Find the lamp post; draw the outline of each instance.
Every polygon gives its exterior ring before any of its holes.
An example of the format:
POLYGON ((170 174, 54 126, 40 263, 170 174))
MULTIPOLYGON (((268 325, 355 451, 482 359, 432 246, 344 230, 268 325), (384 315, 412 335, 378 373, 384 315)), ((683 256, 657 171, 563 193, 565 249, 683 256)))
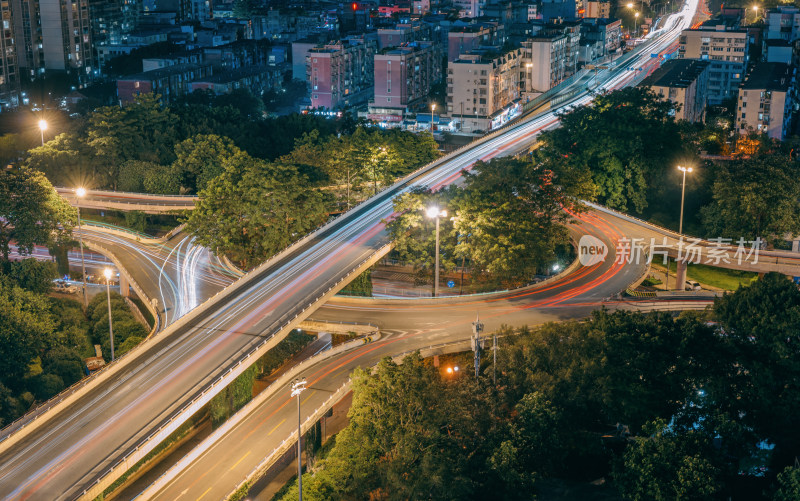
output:
POLYGON ((82 291, 84 312, 88 306, 88 300, 86 288, 86 274, 85 267, 84 250, 82 238, 81 220, 79 203, 81 198, 85 197, 86 193, 86 188, 80 187, 75 190, 76 196, 78 199, 77 209, 78 221, 79 237, 81 258, 82 274, 82 291))
POLYGON ((752 8, 754 12, 754 19, 753 24, 755 24, 758 20, 758 12, 759 8, 758 5, 754 5, 752 8))
POLYGON ((433 103, 431 105, 431 132, 433 135, 434 127, 434 112, 437 104, 433 103))
POLYGON ((678 166, 678 170, 680 170, 683 174, 682 184, 681 201, 680 215, 679 224, 679 234, 683 235, 682 234, 682 225, 684 209, 685 188, 686 174, 687 172, 692 173, 692 167, 686 167, 678 166))
POLYGON ((427 209, 427 217, 435 219, 435 253, 434 288, 434 297, 439 297, 439 265, 440 243, 440 217, 446 217, 448 213, 444 210, 441 210, 437 207, 434 206, 427 209))
POLYGON ((40 130, 41 134, 41 139, 42 147, 44 144, 44 137, 43 135, 45 130, 47 130, 48 126, 47 122, 43 119, 38 120, 38 126, 40 130))
POLYGON ((635 20, 635 35, 638 39, 638 22, 639 12, 637 12, 634 14, 635 20))
MULTIPOLYGON (((679 254, 679 258, 676 262, 676 279, 675 290, 682 290, 684 289, 686 277, 686 268, 688 263, 684 260, 681 260, 679 254)), ((678 168, 682 173, 682 180, 681 203, 679 223, 679 234, 682 242, 683 238, 682 231, 682 226, 684 209, 685 189, 686 174, 687 172, 691 173, 693 169, 690 167, 686 167, 678 166, 678 168)), ((667 278, 668 280, 669 269, 668 267, 667 274, 667 278)))
POLYGON ((298 487, 299 501, 302 501, 302 476, 301 453, 301 408, 300 395, 306 388, 307 381, 304 379, 297 379, 292 383, 291 390, 291 397, 297 397, 298 421, 298 441, 297 456, 298 478, 298 487))
POLYGON ((440 217, 446 217, 448 213, 444 210, 440 210, 438 207, 434 206, 427 209, 426 213, 429 218, 434 218, 436 226, 435 229, 435 260, 434 293, 434 297, 438 297, 439 293, 439 253, 440 241, 439 237, 440 223, 440 217))
POLYGON ((103 273, 106 279, 107 287, 107 299, 109 322, 110 345, 111 351, 111 359, 112 363, 115 359, 114 348, 114 341, 113 328, 111 307, 110 294, 110 282, 112 275, 112 270, 109 268, 105 268, 103 273))

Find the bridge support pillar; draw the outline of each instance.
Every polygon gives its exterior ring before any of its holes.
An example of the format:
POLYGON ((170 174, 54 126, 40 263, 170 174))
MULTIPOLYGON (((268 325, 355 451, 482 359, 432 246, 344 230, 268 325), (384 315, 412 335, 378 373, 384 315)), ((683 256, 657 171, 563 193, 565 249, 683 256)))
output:
POLYGON ((677 260, 676 277, 676 282, 674 290, 681 291, 685 290, 685 286, 687 270, 687 263, 682 260, 677 260))
POLYGON ((119 276, 120 290, 120 294, 124 297, 130 297, 130 286, 128 281, 123 273, 120 273, 119 276))

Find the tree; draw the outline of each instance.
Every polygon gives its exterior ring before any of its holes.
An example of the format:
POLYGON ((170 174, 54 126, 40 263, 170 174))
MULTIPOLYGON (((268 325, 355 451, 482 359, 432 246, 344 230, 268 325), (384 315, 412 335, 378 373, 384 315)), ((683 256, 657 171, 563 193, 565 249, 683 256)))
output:
POLYGON ((8 263, 8 275, 16 284, 25 289, 40 294, 48 293, 52 288, 53 284, 53 279, 57 276, 55 263, 48 261, 39 261, 33 258, 29 258, 16 262, 8 263))
POLYGON ((308 189, 303 179, 292 166, 265 163, 241 152, 225 161, 223 173, 208 184, 205 190, 200 192, 201 199, 186 221, 188 230, 196 236, 198 243, 208 246, 216 252, 228 254, 245 265, 256 264, 273 255, 323 222, 327 216, 325 209, 325 197, 320 191, 308 189))
POLYGON ((723 336, 722 350, 716 355, 725 361, 725 374, 715 385, 709 387, 709 399, 732 416, 737 416, 760 437, 776 445, 775 455, 777 463, 787 464, 800 446, 800 428, 797 424, 796 410, 800 407, 800 291, 791 281, 776 273, 770 273, 747 287, 742 287, 734 293, 716 299, 713 308, 713 315, 723 336))
POLYGON ((28 254, 32 252, 35 245, 50 245, 69 240, 73 226, 77 221, 77 211, 69 206, 65 200, 59 196, 42 173, 25 167, 0 170, 0 250, 4 259, 8 260, 11 240, 15 240, 19 254, 28 254))
POLYGON ((198 134, 177 144, 175 148, 176 159, 173 165, 173 170, 182 178, 182 185, 188 188, 190 192, 194 193, 205 188, 210 181, 222 173, 225 159, 233 157, 242 151, 235 146, 230 139, 213 134, 198 134))
POLYGON ((717 175, 712 187, 713 202, 702 209, 703 219, 708 231, 715 236, 731 238, 735 240, 742 238, 753 240, 758 237, 770 242, 781 240, 788 234, 800 234, 800 201, 795 195, 800 189, 800 178, 796 165, 782 155, 768 154, 761 154, 748 159, 736 160, 719 167, 717 175))
POLYGON ((702 500, 711 498, 722 490, 722 472, 714 463, 715 452, 712 438, 699 431, 690 431, 683 433, 669 431, 662 420, 651 424, 651 437, 635 438, 626 448, 622 459, 615 467, 613 474, 614 480, 624 498, 635 501, 702 500))
POLYGON ((24 164, 28 167, 43 172, 51 182, 58 186, 75 187, 85 187, 106 186, 109 180, 105 176, 103 169, 97 162, 94 153, 76 133, 62 133, 46 143, 42 146, 37 146, 29 150, 24 164))
POLYGON ((22 377, 26 372, 28 365, 34 357, 38 355, 46 339, 50 337, 54 329, 54 322, 49 313, 49 306, 43 296, 23 289, 0 278, 0 382, 11 387, 18 387, 22 377))
POLYGON ((501 157, 488 163, 476 162, 472 172, 465 172, 465 188, 455 197, 454 230, 458 236, 456 254, 467 257, 471 263, 474 275, 483 271, 509 285, 522 285, 531 281, 534 275, 554 260, 557 246, 569 241, 565 225, 570 219, 568 212, 580 210, 572 198, 568 197, 561 186, 553 184, 550 173, 539 169, 537 165, 529 161, 501 157))
POLYGON ((561 127, 540 135, 542 146, 537 156, 565 159, 556 163, 556 175, 565 180, 579 181, 590 175, 599 202, 610 207, 641 212, 647 205, 648 186, 658 186, 664 174, 674 168, 674 159, 681 155, 682 145, 680 130, 672 117, 674 104, 668 100, 662 100, 647 88, 633 87, 597 96, 591 106, 579 107, 561 116, 561 127))
POLYGON ((795 501, 800 498, 800 468, 794 467, 786 467, 782 472, 778 474, 777 479, 778 488, 773 497, 773 501, 795 501))

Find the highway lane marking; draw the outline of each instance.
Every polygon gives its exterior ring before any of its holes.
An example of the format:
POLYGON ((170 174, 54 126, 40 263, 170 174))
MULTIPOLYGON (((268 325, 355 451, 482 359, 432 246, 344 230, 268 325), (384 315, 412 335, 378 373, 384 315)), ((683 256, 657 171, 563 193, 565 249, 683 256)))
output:
POLYGON ((213 487, 210 487, 197 498, 198 501, 204 497, 212 488, 213 487))
POLYGON ((309 400, 316 392, 316 390, 312 390, 310 394, 303 400, 302 399, 301 404, 305 404, 305 402, 309 400))
POLYGON ((249 455, 250 455, 251 451, 249 451, 241 457, 235 464, 233 464, 229 470, 230 471, 231 471, 237 466, 249 455))
POLYGON ((278 427, 286 421, 286 419, 284 418, 266 435, 270 435, 274 432, 275 432, 278 427))

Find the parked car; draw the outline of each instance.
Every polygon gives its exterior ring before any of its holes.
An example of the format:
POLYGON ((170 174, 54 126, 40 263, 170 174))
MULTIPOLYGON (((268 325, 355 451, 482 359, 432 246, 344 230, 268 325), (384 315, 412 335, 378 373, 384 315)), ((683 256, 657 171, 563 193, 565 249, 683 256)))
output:
POLYGON ((685 290, 688 291, 700 291, 701 287, 699 283, 695 281, 691 280, 687 280, 685 283, 685 290))
POLYGON ((76 286, 62 280, 55 280, 54 283, 54 291, 60 293, 73 294, 78 292, 79 288, 76 286))

